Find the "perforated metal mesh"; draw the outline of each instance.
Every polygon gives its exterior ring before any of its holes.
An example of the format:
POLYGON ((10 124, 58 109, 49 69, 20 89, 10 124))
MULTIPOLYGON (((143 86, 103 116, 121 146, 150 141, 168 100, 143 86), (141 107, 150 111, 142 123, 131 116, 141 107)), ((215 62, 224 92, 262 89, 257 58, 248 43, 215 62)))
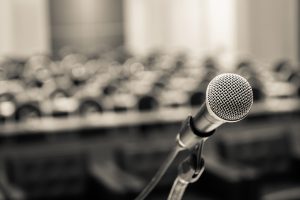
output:
POLYGON ((253 96, 252 89, 250 85, 246 79, 236 74, 229 73, 225 73, 217 76, 209 83, 207 90, 207 97, 206 95, 208 105, 215 115, 222 119, 229 121, 236 121, 241 119, 245 117, 250 110, 253 102, 253 96))

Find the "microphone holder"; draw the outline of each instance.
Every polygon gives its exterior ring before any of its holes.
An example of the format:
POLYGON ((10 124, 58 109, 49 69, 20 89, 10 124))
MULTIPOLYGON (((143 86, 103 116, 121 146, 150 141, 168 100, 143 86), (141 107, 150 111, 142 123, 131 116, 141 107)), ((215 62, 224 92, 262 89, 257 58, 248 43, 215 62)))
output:
POLYGON ((216 130, 206 133, 202 132, 197 129, 194 124, 193 117, 189 116, 183 122, 176 139, 176 145, 171 151, 168 157, 146 187, 143 190, 134 200, 144 200, 149 194, 157 185, 165 173, 176 157, 179 152, 187 149, 191 152, 190 156, 181 163, 179 170, 179 174, 173 185, 169 198, 171 194, 172 200, 174 200, 173 193, 176 195, 178 191, 184 192, 184 188, 179 188, 179 185, 183 185, 180 183, 184 182, 185 188, 189 182, 190 183, 194 182, 199 179, 204 169, 204 161, 201 156, 204 143, 208 136, 212 135, 216 130))
POLYGON ((205 168, 204 164, 204 160, 202 157, 202 150, 204 142, 204 140, 203 140, 198 144, 197 144, 191 152, 190 156, 181 162, 178 169, 178 173, 177 177, 174 182, 171 190, 168 197, 168 200, 181 200, 186 189, 188 185, 188 184, 196 182, 201 176, 205 168))

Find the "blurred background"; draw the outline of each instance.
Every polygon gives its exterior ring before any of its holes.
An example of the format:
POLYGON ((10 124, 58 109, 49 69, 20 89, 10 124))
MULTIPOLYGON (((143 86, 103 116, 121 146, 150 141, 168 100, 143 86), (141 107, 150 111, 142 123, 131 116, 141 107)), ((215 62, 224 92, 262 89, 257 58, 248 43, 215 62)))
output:
MULTIPOLYGON (((299 58, 300 35, 299 28, 300 4, 294 0, 130 0, 0 0, 0 199, 20 200, 27 199, 133 199, 151 179, 166 157, 169 151, 175 144, 175 138, 182 122, 190 113, 194 115, 204 101, 207 84, 215 76, 224 72, 233 72, 243 76, 252 84, 254 95, 254 104, 247 118, 237 123, 224 125, 205 143, 204 154, 206 169, 199 181, 189 186, 184 196, 186 200, 203 199, 207 200, 228 199, 232 200, 247 199, 277 200, 300 199, 300 73, 299 58)), ((188 152, 182 152, 157 187, 148 198, 153 200, 166 199, 176 176, 178 163, 188 152)))

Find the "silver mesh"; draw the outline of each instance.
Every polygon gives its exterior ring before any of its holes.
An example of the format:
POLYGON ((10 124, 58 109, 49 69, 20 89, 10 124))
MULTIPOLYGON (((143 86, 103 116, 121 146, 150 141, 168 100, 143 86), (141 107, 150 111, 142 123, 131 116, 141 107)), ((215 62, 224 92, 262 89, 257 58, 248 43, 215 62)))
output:
POLYGON ((216 76, 214 79, 212 79, 208 86, 207 91, 207 97, 206 95, 208 105, 215 115, 224 120, 229 121, 235 121, 240 120, 245 117, 250 110, 253 102, 253 96, 252 89, 250 85, 245 78, 235 74, 230 73, 227 73, 216 76))

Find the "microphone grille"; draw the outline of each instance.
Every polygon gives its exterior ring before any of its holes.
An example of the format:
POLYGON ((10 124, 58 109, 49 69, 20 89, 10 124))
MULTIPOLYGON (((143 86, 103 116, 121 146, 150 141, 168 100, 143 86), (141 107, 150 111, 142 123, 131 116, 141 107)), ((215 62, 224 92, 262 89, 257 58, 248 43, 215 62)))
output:
POLYGON ((206 99, 207 105, 212 112, 218 117, 224 120, 229 121, 237 121, 243 119, 247 115, 250 110, 253 103, 253 96, 252 89, 250 85, 246 79, 236 74, 229 73, 225 73, 217 76, 213 79, 211 81, 208 86, 207 91, 206 99))

